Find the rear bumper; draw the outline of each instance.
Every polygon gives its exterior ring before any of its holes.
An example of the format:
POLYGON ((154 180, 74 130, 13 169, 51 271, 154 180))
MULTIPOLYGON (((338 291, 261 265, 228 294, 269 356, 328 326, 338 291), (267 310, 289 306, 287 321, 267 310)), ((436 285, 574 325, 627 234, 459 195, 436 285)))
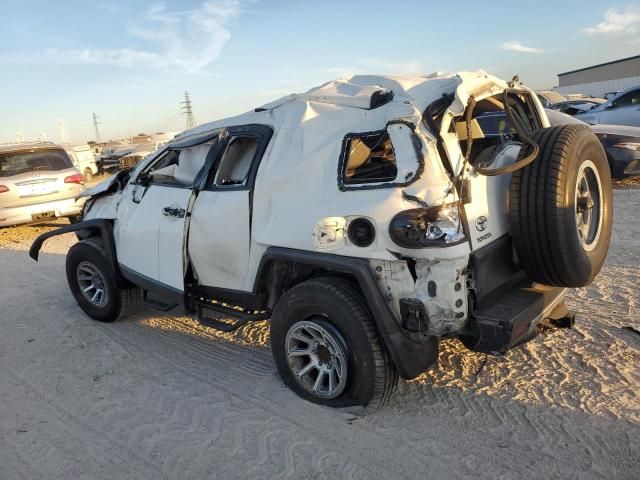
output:
POLYGON ((9 226, 33 222, 33 215, 37 215, 49 212, 54 212, 55 217, 62 217, 79 215, 87 198, 82 198, 77 200, 73 198, 58 200, 35 204, 6 208, 0 207, 0 227, 9 226))
POLYGON ((629 176, 635 176, 640 175, 640 152, 617 148, 615 149, 609 149, 608 154, 612 170, 612 178, 621 178, 629 176))
POLYGON ((466 347, 472 350, 495 355, 503 354, 508 350, 528 341, 536 337, 538 324, 547 318, 551 317, 555 309, 562 306, 567 289, 563 288, 536 285, 534 286, 520 286, 513 288, 494 302, 482 309, 474 312, 468 324, 460 334, 460 339, 466 347))
POLYGON ((624 175, 627 176, 635 176, 640 175, 640 158, 638 158, 627 164, 624 170, 624 175))

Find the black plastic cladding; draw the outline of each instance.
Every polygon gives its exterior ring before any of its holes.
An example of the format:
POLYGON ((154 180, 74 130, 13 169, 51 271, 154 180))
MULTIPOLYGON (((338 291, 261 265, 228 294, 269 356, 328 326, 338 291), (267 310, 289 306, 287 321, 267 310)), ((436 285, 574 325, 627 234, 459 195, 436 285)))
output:
POLYGON ((367 303, 372 313, 382 339, 389 351, 400 376, 406 379, 414 378, 437 362, 438 354, 438 339, 432 336, 414 335, 402 328, 398 320, 388 304, 380 289, 367 259, 341 256, 332 254, 298 250, 280 247, 269 247, 263 255, 255 279, 253 293, 258 295, 267 280, 267 273, 272 262, 279 261, 319 268, 329 271, 350 274, 358 284, 367 303))

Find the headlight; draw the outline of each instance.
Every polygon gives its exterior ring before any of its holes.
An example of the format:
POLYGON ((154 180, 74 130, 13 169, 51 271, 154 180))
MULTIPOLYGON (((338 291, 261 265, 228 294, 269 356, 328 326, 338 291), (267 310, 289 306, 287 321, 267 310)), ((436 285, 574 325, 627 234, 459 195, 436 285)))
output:
POLYGON ((397 245, 406 248, 419 248, 457 244, 466 239, 462 226, 459 209, 457 204, 407 210, 393 217, 389 227, 389 232, 392 239, 397 245))
POLYGON ((640 143, 630 142, 624 142, 613 145, 613 147, 618 148, 620 148, 635 151, 640 151, 640 143))

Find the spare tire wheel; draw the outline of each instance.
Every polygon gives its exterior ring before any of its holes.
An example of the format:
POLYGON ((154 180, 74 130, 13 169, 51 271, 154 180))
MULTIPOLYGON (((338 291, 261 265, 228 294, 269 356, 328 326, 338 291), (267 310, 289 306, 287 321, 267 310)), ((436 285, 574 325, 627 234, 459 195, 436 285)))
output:
MULTIPOLYGON (((608 250, 612 227, 612 196, 611 175, 603 147, 587 125, 566 125, 542 129, 534 133, 532 138, 539 146, 539 154, 536 160, 524 168, 514 172, 511 181, 509 215, 513 242, 522 267, 532 280, 545 285, 569 287, 582 287, 591 283, 604 263, 608 250)), ((528 146, 522 146, 518 160, 524 158, 532 149, 528 146)))

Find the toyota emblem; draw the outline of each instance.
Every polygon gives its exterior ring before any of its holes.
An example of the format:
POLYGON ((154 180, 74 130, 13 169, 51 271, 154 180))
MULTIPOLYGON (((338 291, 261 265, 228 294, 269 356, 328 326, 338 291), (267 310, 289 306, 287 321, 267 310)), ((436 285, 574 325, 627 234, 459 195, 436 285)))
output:
POLYGON ((475 223, 476 229, 481 232, 485 230, 486 230, 488 221, 486 217, 485 216, 482 216, 478 217, 475 223))

